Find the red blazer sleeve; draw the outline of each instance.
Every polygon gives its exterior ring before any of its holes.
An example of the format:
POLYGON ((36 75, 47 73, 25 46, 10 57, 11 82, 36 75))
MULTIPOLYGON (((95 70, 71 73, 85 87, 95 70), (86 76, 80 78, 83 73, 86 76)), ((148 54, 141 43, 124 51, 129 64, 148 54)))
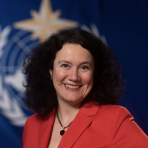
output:
POLYGON ((23 135, 22 140, 23 138, 23 148, 31 147, 32 148, 36 147, 37 148, 38 146, 38 137, 39 129, 40 121, 38 119, 36 114, 28 118, 24 126, 23 135))
POLYGON ((120 107, 120 108, 116 110, 114 115, 113 120, 112 137, 113 138, 112 140, 111 147, 116 148, 148 148, 148 137, 136 123, 134 120, 134 119, 126 108, 122 107, 120 107))

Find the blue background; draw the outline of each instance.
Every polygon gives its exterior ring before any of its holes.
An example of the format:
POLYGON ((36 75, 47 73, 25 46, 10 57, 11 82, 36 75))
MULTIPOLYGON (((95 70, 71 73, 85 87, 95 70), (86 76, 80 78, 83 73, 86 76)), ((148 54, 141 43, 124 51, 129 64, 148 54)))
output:
MULTIPOLYGON (((78 29, 82 29, 83 25, 87 26, 91 31, 92 24, 95 24, 101 36, 104 36, 109 46, 115 54, 117 54, 121 62, 123 70, 125 73, 125 79, 127 82, 127 89, 123 98, 121 99, 119 104, 126 107, 131 113, 134 117, 138 125, 142 128, 144 132, 148 135, 148 99, 147 95, 148 89, 148 37, 148 0, 82 0, 51 0, 52 9, 55 11, 58 9, 62 11, 60 18, 62 18, 75 21, 79 23, 78 29)), ((39 7, 41 2, 40 0, 4 0, 6 1, 0 0, 0 26, 4 29, 8 25, 12 27, 10 35, 9 33, 7 47, 9 42, 13 35, 17 33, 18 29, 13 28, 13 23, 23 20, 31 18, 30 13, 31 10, 39 11, 39 7)), ((12 148, 18 148, 22 147, 22 136, 23 126, 12 125, 10 121, 1 112, 0 114, 0 147, 5 148, 11 147, 12 148)), ((31 116, 31 113, 25 109, 22 109, 27 116, 31 116)), ((4 60, 4 57, 0 59, 1 65, 6 64, 1 60, 4 60)), ((9 73, 2 73, 0 70, 0 73, 3 77, 9 73)), ((0 107, 0 112, 3 110, 0 107)), ((0 98, 0 102, 1 100, 4 98, 0 98)))

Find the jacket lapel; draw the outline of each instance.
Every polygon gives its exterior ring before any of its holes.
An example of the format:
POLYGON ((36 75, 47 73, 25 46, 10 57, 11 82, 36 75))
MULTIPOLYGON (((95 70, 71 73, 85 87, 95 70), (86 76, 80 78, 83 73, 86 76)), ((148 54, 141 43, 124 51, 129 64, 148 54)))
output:
POLYGON ((55 108, 50 114, 50 115, 43 120, 40 125, 39 133, 38 144, 38 148, 47 148, 48 146, 48 145, 52 131, 54 121, 55 117, 55 108))
POLYGON ((69 148, 73 147, 73 146, 79 138, 85 131, 89 126, 92 123, 93 119, 91 116, 95 115, 98 111, 98 106, 96 106, 91 104, 87 104, 83 106, 82 106, 80 110, 73 121, 70 126, 65 133, 62 138, 58 148, 69 148))

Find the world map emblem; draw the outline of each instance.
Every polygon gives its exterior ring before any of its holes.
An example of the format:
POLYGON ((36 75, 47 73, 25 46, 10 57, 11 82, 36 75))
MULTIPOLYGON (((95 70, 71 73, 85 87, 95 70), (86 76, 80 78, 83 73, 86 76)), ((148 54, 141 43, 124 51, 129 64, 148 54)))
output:
POLYGON ((105 37, 100 35, 98 30, 95 24, 91 24, 91 28, 89 28, 85 25, 79 25, 78 22, 61 18, 60 16, 62 12, 59 10, 53 11, 51 4, 49 0, 42 0, 40 6, 39 11, 33 10, 30 11, 31 18, 19 20, 18 22, 14 22, 12 26, 6 26, 1 29, 0 27, 0 111, 10 122, 12 124, 16 126, 24 126, 26 119, 32 114, 28 110, 24 104, 24 89, 22 85, 24 80, 24 76, 22 73, 22 64, 25 58, 27 58, 31 51, 40 43, 44 41, 53 33, 62 29, 75 28, 79 27, 82 29, 92 32, 101 38, 106 43, 105 37), (11 34, 15 31, 15 33, 11 34))
MULTIPOLYGON (((1 48, 0 69, 0 110, 3 115, 8 119, 9 119, 10 123, 17 126, 23 126, 28 116, 24 113, 28 111, 27 110, 23 102, 24 98, 24 89, 22 85, 23 79, 24 81, 24 77, 22 74, 22 70, 21 68, 22 62, 27 55, 30 51, 33 48, 38 45, 38 41, 34 42, 30 42, 29 38, 27 33, 23 31, 18 31, 17 33, 12 36, 12 38, 8 39, 8 36, 5 36, 6 43, 3 46, 3 52, 1 48)), ((7 33, 10 33, 11 28, 10 27, 6 27, 5 29, 1 31, 2 35, 3 31, 7 31, 7 33)))
POLYGON ((10 122, 12 124, 16 126, 23 126, 30 113, 24 104, 24 89, 22 83, 24 80, 24 76, 22 73, 22 65, 23 61, 27 56, 39 43, 44 41, 50 34, 55 32, 61 29, 68 28, 72 28, 77 27, 78 23, 73 21, 60 18, 60 10, 53 12, 51 6, 50 1, 46 0, 42 0, 41 3, 39 12, 32 10, 31 12, 32 18, 27 20, 23 20, 18 22, 14 22, 13 26, 6 26, 1 29, 0 27, 0 84, 0 111, 10 122), (16 29, 17 29, 16 33, 11 36, 11 32, 16 29))

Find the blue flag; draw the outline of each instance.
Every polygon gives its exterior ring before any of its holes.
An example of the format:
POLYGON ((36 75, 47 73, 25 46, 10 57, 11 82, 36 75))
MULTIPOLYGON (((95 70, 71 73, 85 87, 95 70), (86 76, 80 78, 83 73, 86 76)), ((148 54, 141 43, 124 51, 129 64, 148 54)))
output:
POLYGON ((24 89, 22 85, 24 78, 21 66, 25 57, 40 43, 50 36, 53 33, 62 29, 70 28, 71 29, 83 29, 91 32, 102 39, 102 41, 109 45, 113 52, 118 55, 125 74, 125 79, 127 82, 127 89, 124 96, 120 101, 120 105, 124 106, 131 112, 139 126, 143 129, 146 134, 148 134, 148 110, 147 106, 148 102, 147 96, 148 86, 148 70, 147 66, 148 62, 148 40, 148 4, 146 0, 132 0, 128 1, 124 0, 112 0, 114 1, 106 0, 28 0, 30 1, 22 0, 7 0, 3 1, 1 0, 0 3, 0 148, 22 148, 22 137, 23 127, 27 118, 33 114, 28 110, 24 104, 24 89))

